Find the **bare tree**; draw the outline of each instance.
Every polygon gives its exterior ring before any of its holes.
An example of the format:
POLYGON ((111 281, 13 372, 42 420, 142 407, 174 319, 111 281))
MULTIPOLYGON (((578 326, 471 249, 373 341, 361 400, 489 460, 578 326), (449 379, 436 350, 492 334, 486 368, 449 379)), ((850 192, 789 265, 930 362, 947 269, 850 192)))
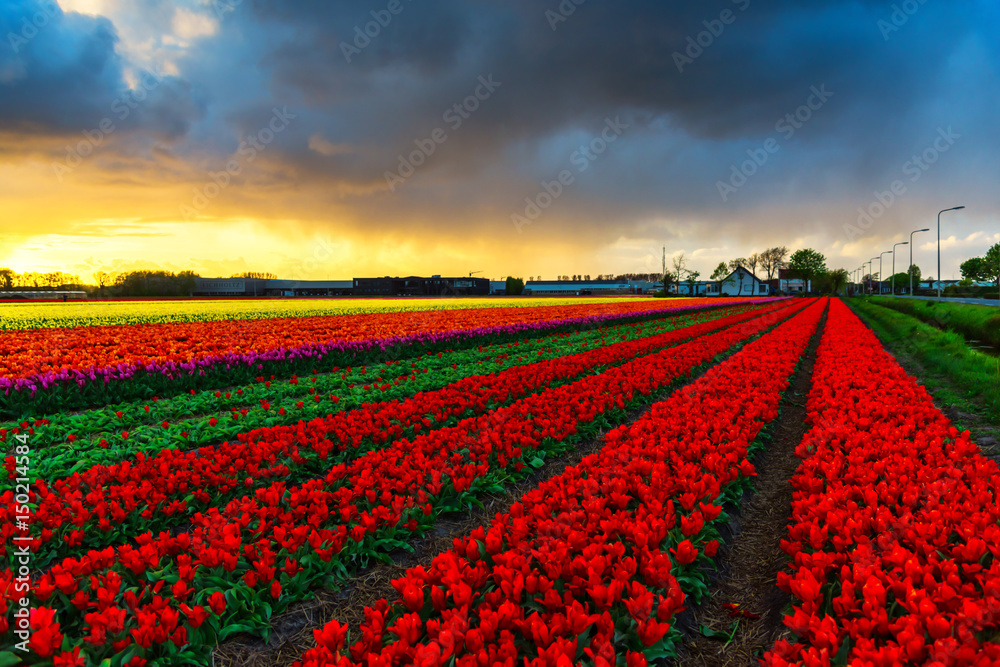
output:
POLYGON ((96 281, 98 288, 98 292, 103 295, 105 288, 114 283, 114 276, 107 272, 100 270, 93 273, 94 280, 96 281))
POLYGON ((787 260, 789 252, 788 247, 780 246, 781 247, 770 248, 759 254, 760 267, 766 272, 768 281, 772 280, 779 272, 782 268, 787 268, 787 260))
POLYGON ((687 260, 684 253, 682 252, 671 260, 674 269, 673 274, 677 282, 681 281, 691 272, 687 267, 687 260))
POLYGON ((746 268, 756 277, 756 273, 757 267, 761 265, 762 259, 761 255, 758 253, 753 253, 746 258, 746 268))

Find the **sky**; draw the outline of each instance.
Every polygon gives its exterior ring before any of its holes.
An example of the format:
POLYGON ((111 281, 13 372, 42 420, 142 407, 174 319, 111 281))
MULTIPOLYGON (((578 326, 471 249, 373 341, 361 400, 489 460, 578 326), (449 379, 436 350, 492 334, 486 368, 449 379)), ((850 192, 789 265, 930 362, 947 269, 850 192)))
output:
MULTIPOLYGON (((778 245, 817 248, 834 268, 856 269, 917 231, 912 254, 925 275, 937 275, 936 213, 954 205, 968 208, 942 215, 942 276, 960 278, 958 265, 998 241, 1000 6, 993 0, 712 0, 697 3, 591 0, 173 0, 5 0, 0 6, 0 267, 80 274, 141 268, 192 269, 207 277, 254 270, 302 280, 429 274, 532 277, 660 271, 663 249, 707 277, 718 263, 778 245)), ((898 246, 897 271, 909 261, 909 247, 898 246)))

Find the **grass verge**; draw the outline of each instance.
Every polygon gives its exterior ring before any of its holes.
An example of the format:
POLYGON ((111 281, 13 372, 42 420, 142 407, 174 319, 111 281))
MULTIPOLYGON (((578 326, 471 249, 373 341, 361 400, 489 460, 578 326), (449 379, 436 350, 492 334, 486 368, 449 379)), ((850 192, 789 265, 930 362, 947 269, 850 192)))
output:
POLYGON ((925 323, 946 331, 953 331, 961 335, 967 343, 987 345, 1000 352, 1000 308, 992 306, 885 297, 871 297, 870 302, 915 317, 925 323))

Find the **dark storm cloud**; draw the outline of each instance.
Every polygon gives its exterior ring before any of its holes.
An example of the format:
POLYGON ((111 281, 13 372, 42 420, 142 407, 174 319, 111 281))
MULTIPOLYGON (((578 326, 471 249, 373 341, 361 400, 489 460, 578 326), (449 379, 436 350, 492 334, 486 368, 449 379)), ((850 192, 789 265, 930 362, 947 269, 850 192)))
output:
POLYGON ((13 0, 0 4, 0 132, 9 136, 58 137, 105 128, 140 130, 161 139, 173 139, 183 136, 200 112, 197 105, 192 102, 188 85, 176 78, 145 71, 139 73, 137 86, 131 90, 125 80, 125 64, 117 52, 118 36, 114 25, 106 18, 63 12, 54 0, 13 0))
MULTIPOLYGON (((779 213, 818 210, 795 230, 807 234, 843 208, 846 217, 899 174, 901 165, 933 139, 938 128, 952 126, 964 137, 894 212, 918 206, 917 198, 945 187, 973 190, 996 180, 1000 134, 996 130, 999 10, 986 0, 947 4, 920 0, 716 0, 696 3, 593 0, 378 0, 350 3, 319 0, 217 0, 187 5, 218 20, 218 30, 170 52, 180 72, 129 120, 140 133, 178 138, 164 154, 121 150, 109 170, 142 180, 203 183, 235 156, 244 140, 265 128, 277 107, 295 116, 264 150, 238 165, 243 171, 211 210, 245 215, 321 219, 376 221, 382 232, 416 229, 446 233, 463 225, 506 227, 509 215, 567 166, 576 148, 598 135, 609 117, 630 125, 626 133, 571 187, 536 228, 588 239, 662 235, 651 221, 694 220, 711 232, 751 235, 779 213), (834 94, 737 195, 722 201, 715 184, 777 132, 776 124, 806 103, 814 86, 834 94), (448 135, 411 178, 388 194, 386 175, 440 127, 448 135), (455 128, 444 116, 491 75, 502 84, 455 128)), ((95 126, 125 87, 114 27, 106 20, 61 13, 17 54, 0 42, 0 130, 54 135, 95 126)), ((178 2, 134 0, 145 32, 170 24, 178 2)), ((36 0, 6 3, 0 11, 6 33, 42 5, 36 0)))
MULTIPOLYGON (((838 99, 812 121, 812 137, 835 137, 862 153, 892 153, 893 131, 910 111, 940 94, 934 84, 963 40, 971 34, 989 35, 996 24, 974 19, 975 7, 921 5, 887 41, 878 21, 888 21, 899 2, 825 0, 769 2, 750 0, 692 3, 572 1, 399 1, 400 10, 367 41, 357 35, 389 7, 388 0, 357 4, 275 1, 254 3, 238 20, 277 27, 258 44, 258 63, 270 74, 273 89, 300 96, 306 119, 283 138, 272 155, 299 167, 302 178, 330 178, 360 184, 378 184, 385 170, 442 122, 442 112, 471 93, 478 75, 493 73, 504 85, 436 155, 426 170, 472 175, 502 159, 511 146, 536 142, 578 128, 599 129, 605 117, 623 114, 642 126, 665 118, 667 131, 685 134, 711 148, 744 138, 774 133, 775 122, 804 102, 812 86, 826 85, 838 99), (702 52, 689 50, 690 40, 719 25, 725 11, 732 19, 702 52), (314 132, 333 145, 357 148, 326 156, 306 147, 314 132), (698 54, 679 69, 677 54, 698 54)), ((656 161, 656 142, 652 142, 644 159, 656 161)), ((863 169, 880 170, 866 159, 863 169)))

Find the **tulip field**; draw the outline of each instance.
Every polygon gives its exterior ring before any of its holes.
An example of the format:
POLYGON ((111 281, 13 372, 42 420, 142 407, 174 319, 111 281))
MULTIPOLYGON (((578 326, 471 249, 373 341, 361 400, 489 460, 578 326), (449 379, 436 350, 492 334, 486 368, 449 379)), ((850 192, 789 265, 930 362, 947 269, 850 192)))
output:
POLYGON ((360 624, 330 617, 311 626, 312 641, 284 665, 671 665, 692 630, 688 613, 712 594, 733 533, 727 528, 743 507, 804 357, 814 356, 806 405, 808 431, 795 451, 798 463, 781 551, 787 565, 771 585, 786 600, 782 624, 759 661, 767 665, 1000 665, 1000 469, 937 409, 930 394, 898 364, 840 299, 612 299, 503 301, 411 310, 359 305, 358 310, 256 313, 250 301, 233 307, 153 304, 145 317, 120 321, 48 305, 34 317, 24 305, 0 329, 0 441, 6 447, 0 497, 5 558, 0 564, 0 664, 75 666, 215 665, 218 647, 242 637, 270 638, 273 620, 325 591, 345 589, 376 564, 392 561, 451 517, 467 515, 487 498, 546 472, 517 502, 392 581, 392 590, 359 611, 360 624), (586 445, 593 452, 568 467, 557 461, 586 445))

